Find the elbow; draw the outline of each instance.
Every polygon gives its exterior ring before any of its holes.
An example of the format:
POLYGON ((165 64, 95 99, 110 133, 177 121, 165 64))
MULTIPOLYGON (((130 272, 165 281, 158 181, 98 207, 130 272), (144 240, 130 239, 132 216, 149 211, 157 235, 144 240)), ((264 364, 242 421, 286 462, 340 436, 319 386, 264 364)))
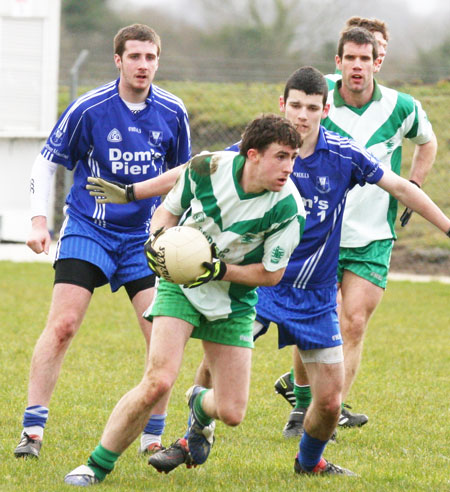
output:
POLYGON ((266 280, 265 286, 274 286, 278 284, 281 280, 283 276, 284 270, 284 268, 282 271, 272 272, 269 274, 266 280))

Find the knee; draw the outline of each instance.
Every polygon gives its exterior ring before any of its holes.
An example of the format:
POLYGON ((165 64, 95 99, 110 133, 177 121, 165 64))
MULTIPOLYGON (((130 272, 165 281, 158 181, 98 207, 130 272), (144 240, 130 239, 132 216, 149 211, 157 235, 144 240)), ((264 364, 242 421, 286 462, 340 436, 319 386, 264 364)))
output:
POLYGON ((143 380, 139 386, 139 392, 141 393, 141 397, 144 403, 147 407, 151 407, 167 393, 172 389, 173 383, 172 379, 167 377, 156 377, 152 376, 148 377, 146 376, 143 380))
POLYGON ((233 405, 228 405, 223 408, 218 408, 218 414, 219 418, 222 422, 228 426, 235 427, 239 425, 243 420, 245 416, 246 410, 246 405, 241 405, 235 404, 233 405))
POLYGON ((317 402, 319 408, 319 412, 325 415, 330 417, 334 417, 338 416, 341 410, 341 394, 334 394, 326 397, 317 402))
POLYGON ((65 314, 65 315, 53 320, 49 323, 46 330, 53 334, 53 338, 55 342, 56 346, 61 347, 66 346, 72 339, 75 335, 78 329, 79 325, 78 317, 76 315, 69 313, 65 314))
POLYGON ((364 336, 367 324, 367 320, 363 313, 358 312, 354 312, 344 317, 341 324, 341 329, 344 340, 344 342, 349 343, 358 343, 364 336))

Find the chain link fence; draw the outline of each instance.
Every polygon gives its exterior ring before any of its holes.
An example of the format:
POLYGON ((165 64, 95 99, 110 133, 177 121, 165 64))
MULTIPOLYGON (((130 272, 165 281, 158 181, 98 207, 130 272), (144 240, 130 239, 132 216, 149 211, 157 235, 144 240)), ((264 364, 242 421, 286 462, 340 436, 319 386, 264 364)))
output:
MULTIPOLYGON (((282 94, 285 79, 299 66, 294 64, 287 64, 280 67, 258 67, 249 60, 245 63, 221 65, 212 63, 206 64, 204 73, 191 72, 179 62, 176 76, 168 70, 160 69, 155 83, 182 98, 187 108, 190 120, 193 154, 206 150, 219 150, 239 140, 246 123, 262 112, 278 112, 278 97, 282 94)), ((395 74, 390 85, 419 99, 427 113, 438 139, 439 149, 435 165, 427 180, 424 189, 443 210, 450 214, 449 180, 450 172, 450 123, 447 117, 450 100, 450 82, 442 82, 431 86, 417 85, 403 86, 401 74, 395 74)), ((419 244, 424 248, 436 247, 449 249, 446 238, 420 218, 415 218, 408 227, 399 232, 404 244, 413 246, 419 244)), ((117 73, 109 63, 92 70, 88 66, 82 68, 79 78, 79 93, 117 77, 117 73)), ((60 170, 57 177, 57 201, 56 208, 57 226, 61 218, 61 211, 64 198, 63 186, 64 180, 60 170)), ((403 169, 402 174, 408 178, 414 146, 406 142, 404 150, 403 169)), ((62 95, 69 85, 66 68, 62 67, 60 84, 62 95)), ((329 73, 332 69, 328 63, 317 66, 325 73, 329 73)), ((65 100, 61 97, 61 110, 68 104, 67 95, 65 100)), ((164 65, 175 67, 174 63, 169 63, 165 60, 164 65)))

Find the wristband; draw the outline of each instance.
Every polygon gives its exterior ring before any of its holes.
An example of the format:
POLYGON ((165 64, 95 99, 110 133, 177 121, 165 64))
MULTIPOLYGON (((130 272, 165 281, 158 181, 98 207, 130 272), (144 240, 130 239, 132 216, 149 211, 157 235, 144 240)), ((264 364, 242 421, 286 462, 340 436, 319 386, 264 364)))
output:
POLYGON ((125 185, 125 193, 127 202, 137 201, 136 200, 134 189, 134 185, 132 184, 127 184, 129 185, 125 185))
POLYGON ((446 234, 449 238, 450 236, 450 228, 449 230, 446 234))
POLYGON ((410 179, 409 181, 413 184, 417 186, 418 188, 422 188, 421 187, 416 181, 410 179))

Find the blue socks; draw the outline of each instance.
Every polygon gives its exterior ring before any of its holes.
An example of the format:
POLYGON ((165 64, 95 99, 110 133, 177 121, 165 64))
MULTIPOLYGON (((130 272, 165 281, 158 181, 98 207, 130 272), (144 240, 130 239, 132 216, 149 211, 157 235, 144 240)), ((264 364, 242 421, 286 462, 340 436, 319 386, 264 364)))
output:
POLYGON ((305 431, 302 436, 299 447, 298 461, 302 468, 306 471, 312 471, 319 462, 328 441, 322 441, 318 439, 312 437, 305 431))

